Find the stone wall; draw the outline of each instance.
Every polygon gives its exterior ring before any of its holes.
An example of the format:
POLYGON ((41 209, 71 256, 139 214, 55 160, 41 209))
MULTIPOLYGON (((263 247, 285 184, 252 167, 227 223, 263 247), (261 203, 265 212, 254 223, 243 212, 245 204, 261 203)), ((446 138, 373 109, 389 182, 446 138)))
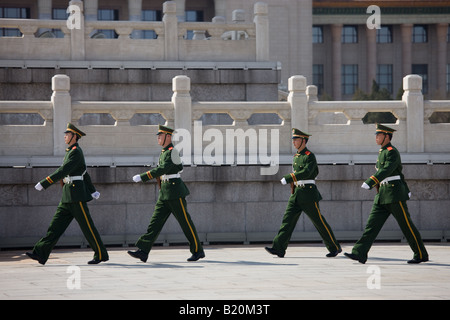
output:
MULTIPOLYGON (((260 166, 208 166, 186 167, 181 175, 192 193, 187 197, 188 208, 202 241, 206 243, 225 242, 251 243, 256 242, 270 242, 277 233, 290 193, 290 187, 281 185, 279 181, 283 174, 292 170, 289 165, 281 165, 278 174, 270 176, 260 175, 260 166)), ((101 194, 100 199, 89 203, 91 214, 105 243, 111 245, 133 245, 139 236, 145 232, 156 202, 158 191, 155 183, 135 184, 130 177, 149 169, 145 167, 89 167, 89 171, 94 183, 101 194)), ((53 171, 54 167, 35 168, 0 168, 0 248, 13 247, 29 247, 44 235, 61 197, 61 189, 57 184, 40 193, 34 189, 34 184, 53 171)), ((361 183, 374 172, 373 164, 363 165, 319 165, 320 172, 316 183, 323 197, 319 207, 340 241, 355 241, 361 236, 371 207, 375 191, 367 191, 360 188, 361 183)), ((425 240, 450 240, 450 165, 406 164, 404 168, 404 173, 413 195, 408 205, 412 218, 425 240)), ((170 244, 187 242, 175 219, 171 216, 159 236, 158 243, 170 244)), ((304 213, 299 220, 291 241, 320 241, 320 237, 304 213)), ((73 221, 57 245, 87 245, 77 224, 73 221)), ((379 235, 378 240, 404 240, 395 219, 390 217, 379 235)))

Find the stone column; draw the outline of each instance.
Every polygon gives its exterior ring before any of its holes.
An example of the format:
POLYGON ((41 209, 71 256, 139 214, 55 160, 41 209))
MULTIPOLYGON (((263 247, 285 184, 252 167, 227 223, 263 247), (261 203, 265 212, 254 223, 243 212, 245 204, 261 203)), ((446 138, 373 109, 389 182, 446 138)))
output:
POLYGON ((371 89, 373 80, 376 80, 377 57, 376 42, 376 28, 372 29, 366 28, 367 42, 366 50, 367 56, 367 73, 366 92, 371 92, 371 89))
POLYGON ((256 31, 256 61, 269 61, 269 29, 268 10, 268 6, 266 3, 258 2, 254 6, 254 20, 256 31))
POLYGON ((402 49, 402 76, 405 76, 411 74, 412 70, 412 30, 413 25, 411 24, 402 24, 401 27, 402 49))
MULTIPOLYGON (((52 0, 38 0, 38 19, 43 20, 51 20, 52 18, 52 0)), ((43 33, 47 31, 51 31, 51 29, 47 28, 40 28, 38 31, 39 36, 43 33)))
POLYGON ((71 60, 85 60, 85 35, 84 16, 84 12, 83 1, 79 0, 73 0, 69 2, 69 6, 72 5, 78 6, 80 9, 80 15, 73 16, 74 19, 79 19, 79 28, 73 26, 70 31, 71 43, 71 60))
MULTIPOLYGON (((289 94, 287 100, 291 106, 291 123, 292 127, 308 133, 308 102, 306 92, 306 78, 303 76, 297 75, 289 78, 288 81, 288 86, 289 94)), ((295 151, 293 146, 291 151, 295 151)))
MULTIPOLYGON (((141 21, 142 9, 142 0, 128 0, 129 21, 141 21)), ((132 34, 131 32, 131 37, 134 39, 141 39, 142 37, 142 30, 133 30, 132 34)))
POLYGON ((341 77, 342 63, 341 37, 342 31, 342 24, 334 24, 331 26, 332 42, 332 95, 335 100, 342 100, 342 81, 341 77))
POLYGON ((445 71, 447 67, 447 41, 448 23, 441 23, 436 25, 437 35, 437 45, 436 70, 437 70, 436 74, 437 90, 437 94, 436 99, 446 99, 446 73, 445 71))
POLYGON ((422 92, 422 78, 417 75, 409 75, 403 78, 403 83, 404 93, 401 99, 406 103, 407 115, 406 119, 407 125, 407 152, 424 152, 424 104, 422 92))
POLYGON ((72 111, 71 104, 71 97, 69 92, 70 88, 70 78, 66 75, 59 74, 52 77, 52 87, 53 93, 51 97, 51 101, 53 106, 53 153, 56 157, 65 154, 64 132, 67 126, 67 123, 71 121, 71 115, 72 111))
POLYGON ((96 21, 98 16, 98 0, 86 0, 84 1, 85 9, 85 19, 88 21, 96 21))
POLYGON ((166 62, 167 60, 178 61, 178 22, 176 14, 177 13, 176 9, 176 5, 174 1, 166 1, 163 5, 163 21, 165 30, 165 34, 164 38, 165 42, 165 49, 164 53, 166 62))

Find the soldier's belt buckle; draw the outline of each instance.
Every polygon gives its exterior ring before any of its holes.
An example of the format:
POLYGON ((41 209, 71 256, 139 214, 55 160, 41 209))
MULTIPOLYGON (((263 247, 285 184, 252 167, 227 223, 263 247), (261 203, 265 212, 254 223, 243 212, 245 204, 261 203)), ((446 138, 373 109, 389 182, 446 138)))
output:
POLYGON ((70 177, 65 177, 63 180, 64 183, 66 184, 70 184, 71 182, 71 181, 70 177))

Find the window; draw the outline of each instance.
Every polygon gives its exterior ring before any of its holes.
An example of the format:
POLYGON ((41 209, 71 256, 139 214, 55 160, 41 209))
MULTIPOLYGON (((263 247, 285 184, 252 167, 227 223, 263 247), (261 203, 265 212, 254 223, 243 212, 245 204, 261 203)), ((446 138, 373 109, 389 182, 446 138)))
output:
MULTIPOLYGON (((204 21, 204 14, 202 10, 189 10, 185 11, 185 21, 188 22, 200 22, 204 21)), ((193 30, 187 30, 186 39, 192 39, 194 35, 193 30)))
MULTIPOLYGON (((29 19, 30 17, 30 9, 28 8, 8 8, 0 7, 0 18, 24 19, 29 19)), ((18 28, 0 28, 0 37, 20 37, 23 35, 22 34, 18 28)))
POLYGON ((357 43, 358 41, 358 37, 357 26, 351 26, 345 25, 347 26, 343 26, 342 31, 341 43, 357 43))
MULTIPOLYGON (((142 10, 142 21, 162 21, 162 11, 160 10, 142 10)), ((155 39, 157 38, 157 34, 152 30, 143 30, 142 33, 142 38, 147 39, 155 39)))
POLYGON ((412 38, 412 42, 415 43, 426 43, 427 41, 427 26, 425 25, 414 25, 413 29, 412 38))
POLYGON ((381 28, 376 30, 376 42, 379 43, 391 43, 393 42, 392 35, 392 26, 381 26, 381 28))
MULTIPOLYGON (((66 9, 57 8, 53 8, 52 11, 52 19, 57 20, 67 20, 69 15, 70 14, 66 12, 66 9)), ((59 29, 52 29, 52 33, 58 38, 64 38, 64 33, 59 29)))
POLYGON ((427 94, 428 92, 428 65, 426 64, 413 64, 412 67, 412 73, 415 74, 416 74, 422 77, 422 92, 423 94, 427 94))
MULTIPOLYGON (((109 21, 118 21, 119 19, 119 11, 115 9, 99 9, 98 12, 98 20, 109 21)), ((113 39, 114 38, 118 38, 118 34, 113 30, 98 30, 99 33, 103 34, 105 38, 113 39)))
POLYGON ((342 94, 346 95, 350 94, 354 94, 358 86, 358 65, 354 64, 350 64, 352 65, 342 65, 342 94))
POLYGON ((323 43, 323 26, 313 26, 313 33, 312 35, 313 43, 323 43))
POLYGON ((324 81, 323 64, 314 64, 313 67, 313 85, 317 86, 318 91, 318 95, 321 95, 323 92, 324 85, 324 81))
POLYGON ((384 88, 388 90, 392 95, 393 91, 393 65, 391 64, 378 64, 377 67, 376 81, 378 84, 380 88, 384 88))

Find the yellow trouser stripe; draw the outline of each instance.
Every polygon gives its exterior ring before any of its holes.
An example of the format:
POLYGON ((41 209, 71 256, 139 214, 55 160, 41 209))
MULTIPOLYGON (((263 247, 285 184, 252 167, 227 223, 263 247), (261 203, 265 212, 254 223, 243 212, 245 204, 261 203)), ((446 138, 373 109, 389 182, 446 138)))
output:
POLYGON ((317 204, 317 202, 315 202, 315 205, 319 215, 319 217, 329 236, 331 240, 335 246, 338 251, 339 249, 339 248, 334 241, 332 236, 329 230, 326 226, 326 225, 323 220, 321 215, 320 210, 317 204))
POLYGON ((193 236, 195 244, 195 252, 199 251, 198 250, 198 246, 197 242, 196 237, 190 224, 188 220, 187 214, 182 201, 182 198, 179 198, 180 202, 185 218, 191 232, 193 236))
POLYGON ((404 217, 408 227, 415 240, 417 247, 419 251, 420 260, 421 258, 422 260, 422 252, 421 252, 419 244, 417 239, 409 223, 408 216, 407 218, 406 212, 400 200, 399 202, 400 206, 403 212, 404 217))
POLYGON ((98 242, 93 231, 89 222, 85 211, 83 206, 82 202, 80 202, 80 206, 84 215, 87 225, 89 229, 90 230, 93 237, 97 246, 97 247, 99 254, 99 259, 102 260, 101 251, 100 247, 99 246, 98 242))

